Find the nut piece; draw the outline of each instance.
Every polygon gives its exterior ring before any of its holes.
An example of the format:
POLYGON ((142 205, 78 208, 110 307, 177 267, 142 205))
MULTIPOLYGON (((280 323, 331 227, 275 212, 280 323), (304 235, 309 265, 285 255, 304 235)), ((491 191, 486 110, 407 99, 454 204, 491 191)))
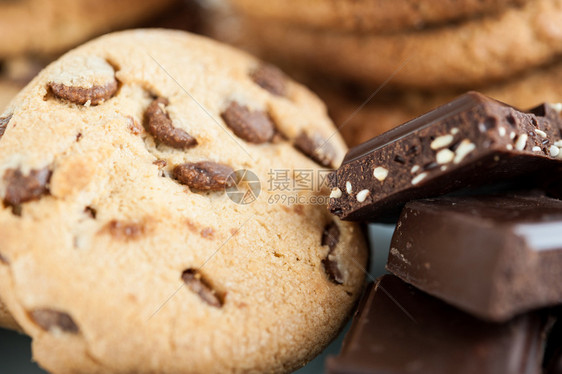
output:
POLYGON ((449 146, 453 141, 454 139, 453 135, 449 134, 441 136, 440 136, 436 138, 432 141, 430 145, 431 149, 435 150, 449 146))
POLYGON ((560 148, 555 145, 551 145, 551 147, 549 149, 550 156, 555 157, 557 157, 560 153, 560 148))
POLYGON ((70 315, 64 312, 54 310, 50 309, 35 309, 29 313, 31 319, 39 326, 44 330, 49 332, 53 331, 58 330, 68 333, 76 334, 80 332, 78 327, 70 315))
POLYGON ((211 161, 201 161, 203 162, 180 164, 173 169, 173 177, 181 183, 195 189, 213 191, 218 191, 232 186, 234 182, 233 178, 228 178, 234 171, 231 167, 211 161))
POLYGON ((370 193, 371 192, 367 189, 364 189, 357 193, 356 197, 357 201, 361 203, 364 202, 370 193))
POLYGON ((181 277, 182 281, 186 284, 191 291, 195 293, 205 302, 211 306, 218 308, 222 307, 224 303, 224 297, 218 293, 202 275, 198 270, 192 269, 188 269, 183 272, 181 277))
POLYGON ((286 96, 286 77, 283 72, 276 67, 272 65, 268 64, 262 64, 251 72, 250 76, 255 83, 264 89, 275 95, 280 96, 286 96))
POLYGON ((412 179, 411 183, 412 185, 416 185, 421 182, 421 181, 427 177, 427 172, 422 172, 424 173, 421 173, 412 179))
POLYGON ((334 167, 334 163, 337 153, 333 146, 318 133, 314 133, 310 135, 303 131, 297 137, 294 143, 295 147, 319 164, 326 167, 334 167))
POLYGON ((447 148, 445 148, 436 153, 436 163, 440 165, 449 163, 454 160, 455 155, 456 154, 447 148))
POLYGON ((547 138, 547 136, 546 132, 543 131, 539 129, 536 129, 534 130, 536 134, 537 134, 543 138, 547 138))
POLYGON ((157 98, 150 104, 145 113, 146 129, 156 140, 168 146, 178 149, 186 149, 197 145, 196 139, 182 129, 174 127, 169 115, 165 109, 169 102, 164 98, 157 98))
POLYGON ((0 140, 4 134, 10 120, 11 120, 12 116, 12 114, 9 115, 5 117, 0 117, 0 140))
POLYGON ((38 199, 43 195, 49 193, 47 186, 51 176, 51 171, 47 168, 36 170, 31 170, 28 176, 24 176, 19 169, 7 169, 3 178, 6 185, 6 190, 4 199, 4 203, 9 206, 15 207, 26 202, 38 199))
POLYGON ((349 195, 350 194, 353 192, 352 185, 350 181, 347 181, 346 184, 346 191, 349 195))
POLYGON ((528 136, 527 134, 522 134, 518 136, 515 145, 515 149, 520 151, 525 149, 528 136))
POLYGON ((459 145, 456 150, 455 153, 455 157, 453 162, 456 164, 460 163, 466 156, 474 150, 476 149, 476 145, 475 144, 470 142, 468 139, 464 139, 459 145))
POLYGON ((374 169, 373 174, 374 177, 381 182, 385 180, 388 175, 389 171, 386 168, 382 167, 379 166, 374 169))
POLYGON ((118 86, 113 67, 104 59, 96 56, 85 56, 75 55, 64 60, 60 66, 58 71, 54 72, 52 81, 48 83, 48 87, 55 96, 60 99, 67 100, 73 103, 81 105, 97 105, 102 103, 112 97, 117 92, 118 86))
POLYGON ((336 187, 332 189, 329 197, 332 198, 336 198, 336 199, 341 197, 342 196, 342 192, 340 188, 336 187))
POLYGON ((221 116, 229 128, 239 137, 251 143, 259 144, 271 141, 275 133, 275 127, 269 116, 265 112, 259 111, 251 111, 248 107, 240 105, 236 102, 231 102, 225 111, 221 115, 221 116))

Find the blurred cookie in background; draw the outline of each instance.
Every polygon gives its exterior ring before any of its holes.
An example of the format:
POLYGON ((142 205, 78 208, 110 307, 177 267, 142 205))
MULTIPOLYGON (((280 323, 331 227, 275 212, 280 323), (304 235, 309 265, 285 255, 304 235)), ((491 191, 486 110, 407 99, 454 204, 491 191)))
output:
MULTIPOLYGON (((312 88, 326 103, 332 118, 349 146, 357 145, 452 100, 464 91, 454 90, 431 93, 415 90, 394 91, 384 88, 378 90, 359 85, 326 80, 318 78, 315 82, 308 83, 312 88)), ((562 59, 555 63, 540 69, 532 70, 517 78, 500 83, 487 86, 473 87, 483 93, 524 110, 544 102, 562 102, 562 87, 559 83, 562 79, 562 59)))

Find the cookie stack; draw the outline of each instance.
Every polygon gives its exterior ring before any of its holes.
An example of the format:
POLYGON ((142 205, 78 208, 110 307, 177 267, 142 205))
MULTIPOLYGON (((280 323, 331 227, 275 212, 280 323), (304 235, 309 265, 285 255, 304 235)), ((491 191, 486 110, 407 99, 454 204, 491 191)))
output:
POLYGON ((0 296, 15 320, 33 340, 33 358, 50 373, 231 373, 252 372, 285 373, 300 367, 317 354, 337 335, 362 291, 368 252, 359 226, 331 216, 325 207, 326 185, 298 190, 298 203, 286 204, 265 187, 272 171, 285 172, 292 184, 296 170, 316 173, 339 164, 346 150, 321 101, 304 87, 287 78, 281 71, 245 54, 205 38, 178 31, 136 30, 109 34, 70 51, 44 69, 0 114, 0 296), (237 199, 252 191, 253 200, 237 199))
POLYGON ((562 22, 562 0, 426 1, 387 0, 337 1, 318 0, 306 2, 284 1, 230 0, 239 16, 238 42, 268 59, 303 72, 327 101, 330 109, 346 140, 353 146, 448 101, 467 89, 477 89, 500 100, 525 108, 546 101, 557 102, 562 96, 562 90, 556 82, 562 75, 562 33, 559 26, 562 22), (365 107, 355 113, 362 103, 365 107))
POLYGON ((562 162, 562 118, 560 105, 543 104, 528 112, 523 112, 475 92, 470 92, 442 106, 350 150, 339 168, 329 176, 332 188, 329 206, 331 212, 347 221, 396 222, 386 269, 392 273, 377 280, 364 297, 339 357, 328 359, 328 373, 452 373, 513 374, 546 372, 555 374, 562 363, 562 347, 560 329, 562 322, 562 204, 558 193, 550 194, 552 184, 559 191, 562 162))

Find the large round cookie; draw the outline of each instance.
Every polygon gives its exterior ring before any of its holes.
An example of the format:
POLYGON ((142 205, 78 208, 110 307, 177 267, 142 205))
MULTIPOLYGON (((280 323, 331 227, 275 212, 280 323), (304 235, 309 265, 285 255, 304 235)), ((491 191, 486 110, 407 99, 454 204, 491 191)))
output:
MULTIPOLYGON (((374 95, 371 100, 367 100, 374 90, 369 92, 366 88, 350 87, 312 83, 315 91, 327 104, 331 116, 349 146, 355 146, 418 116, 450 101, 464 92, 460 91, 445 91, 437 93, 426 93, 412 90, 398 93, 387 93, 383 91, 374 95)), ((516 78, 493 85, 473 88, 489 96, 524 110, 544 102, 557 103, 562 102, 562 86, 558 83, 562 81, 562 59, 554 64, 530 71, 516 78)))
POLYGON ((140 21, 150 18, 169 7, 179 0, 29 0, 13 1, 0 1, 0 58, 23 54, 55 54, 65 50, 94 36, 119 28, 129 27, 140 21))
MULTIPOLYGON (((359 227, 331 217, 326 209, 327 187, 303 184, 304 173, 320 174, 324 166, 337 166, 346 151, 343 142, 328 118, 323 104, 303 87, 287 79, 281 72, 233 49, 207 39, 173 31, 141 30, 107 35, 70 52, 46 68, 15 99, 1 117, 5 132, 0 141, 0 195, 5 204, 0 211, 0 294, 17 322, 33 339, 34 360, 52 373, 220 373, 287 372, 300 366, 322 350, 339 331, 362 289, 367 253, 359 227), (237 169, 250 169, 261 180, 261 192, 255 202, 236 204, 228 174, 237 169)), ((250 177, 245 184, 256 185, 250 177)))
POLYGON ((237 10, 252 17, 322 29, 356 31, 364 31, 380 33, 388 33, 426 27, 439 23, 454 21, 465 18, 474 17, 485 14, 496 13, 508 6, 522 5, 529 0, 491 0, 487 1, 475 0, 416 0, 315 0, 303 2, 302 0, 230 0, 237 10))
POLYGON ((271 60, 298 64, 311 70, 324 72, 339 77, 375 85, 388 81, 390 85, 405 87, 416 87, 431 90, 441 90, 446 87, 466 87, 486 84, 515 75, 523 71, 549 62, 562 52, 562 0, 535 0, 520 8, 511 8, 498 15, 424 30, 387 35, 369 34, 362 35, 312 30, 274 22, 243 19, 241 23, 243 42, 253 47, 265 57, 271 60))

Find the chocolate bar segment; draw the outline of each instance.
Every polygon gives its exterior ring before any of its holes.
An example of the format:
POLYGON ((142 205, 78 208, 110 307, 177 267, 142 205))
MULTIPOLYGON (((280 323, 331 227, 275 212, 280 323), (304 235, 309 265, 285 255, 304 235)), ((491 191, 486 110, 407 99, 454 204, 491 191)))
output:
POLYGON ((407 282, 468 312, 485 319, 503 321, 528 310, 562 303, 562 201, 538 195, 528 196, 499 196, 471 197, 447 197, 412 201, 405 206, 392 239, 387 269, 407 282))
POLYGON ((386 275, 368 289, 361 302, 339 356, 328 358, 326 364, 328 374, 404 374, 408 373, 457 374, 532 374, 540 373, 545 338, 546 320, 539 312, 520 316, 504 324, 487 323, 452 307, 443 302, 416 289, 392 275, 386 275))
POLYGON ((536 183, 547 175, 552 168, 562 165, 561 118, 553 107, 544 104, 528 113, 524 113, 504 104, 474 92, 470 92, 449 103, 354 148, 348 152, 341 167, 329 176, 332 190, 329 206, 331 212, 344 220, 381 221, 393 221, 405 203, 411 200, 437 196, 462 189, 469 191, 475 188, 501 182, 511 187, 515 180, 536 183))

